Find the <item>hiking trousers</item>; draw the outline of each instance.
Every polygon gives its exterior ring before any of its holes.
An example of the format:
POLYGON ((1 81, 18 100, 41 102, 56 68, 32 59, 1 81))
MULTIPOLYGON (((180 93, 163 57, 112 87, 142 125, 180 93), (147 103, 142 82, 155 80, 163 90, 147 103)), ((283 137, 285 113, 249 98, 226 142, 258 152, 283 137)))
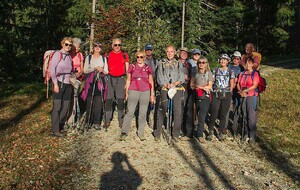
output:
POLYGON ((216 94, 217 93, 213 93, 212 96, 212 102, 209 109, 210 109, 210 119, 208 127, 209 131, 213 131, 215 122, 219 114, 220 123, 219 124, 219 132, 221 133, 225 133, 226 129, 226 118, 230 107, 231 99, 231 93, 228 93, 228 95, 226 99, 219 99, 216 94))
MULTIPOLYGON (((174 116, 172 117, 174 121, 174 125, 172 131, 172 136, 178 138, 180 134, 180 132, 182 121, 182 101, 183 91, 178 89, 172 100, 172 105, 173 111, 172 111, 174 116)), ((165 118, 167 116, 168 102, 168 98, 167 91, 163 90, 161 90, 160 109, 159 107, 158 114, 158 119, 157 128, 154 132, 154 136, 156 137, 160 137, 161 135, 162 126, 165 118)), ((172 120, 170 123, 171 126, 172 122, 172 120)))
POLYGON ((125 106, 124 100, 125 96, 125 80, 123 76, 118 77, 114 77, 109 75, 108 78, 108 83, 107 96, 105 106, 105 120, 106 122, 110 122, 112 120, 113 108, 113 100, 115 99, 117 103, 118 115, 118 120, 120 125, 121 123, 122 125, 123 121, 125 106))
POLYGON ((191 89, 190 91, 185 91, 184 100, 183 115, 182 120, 183 118, 182 125, 182 131, 187 137, 191 137, 193 136, 194 124, 194 108, 195 98, 194 93, 191 89))
POLYGON ((88 91, 88 94, 86 102, 86 113, 87 118, 86 120, 86 124, 100 124, 101 120, 101 116, 103 111, 103 104, 102 93, 98 88, 97 86, 95 87, 94 96, 92 96, 93 87, 91 86, 88 91), (90 112, 91 109, 91 114, 90 112))
POLYGON ((203 99, 196 99, 197 110, 198 116, 198 123, 196 131, 196 137, 203 137, 204 130, 205 119, 209 109, 210 103, 210 97, 205 96, 203 99))
MULTIPOLYGON (((258 118, 257 115, 257 97, 255 96, 249 96, 243 99, 246 101, 241 104, 242 108, 242 112, 246 111, 246 120, 248 132, 248 136, 250 139, 254 139, 256 135, 258 118)), ((245 119, 244 117, 243 119, 245 119)))
POLYGON ((133 90, 129 90, 128 95, 128 111, 124 117, 124 119, 121 132, 124 133, 128 134, 130 129, 132 120, 135 114, 136 108, 139 103, 138 125, 138 136, 143 136, 145 127, 147 125, 146 116, 148 108, 148 106, 150 98, 150 90, 142 92, 133 90))
POLYGON ((52 132, 58 132, 63 129, 63 127, 65 123, 67 120, 68 113, 70 108, 70 103, 72 95, 72 85, 70 84, 60 83, 62 82, 58 81, 59 91, 58 93, 53 92, 53 107, 51 117, 52 128, 52 132))

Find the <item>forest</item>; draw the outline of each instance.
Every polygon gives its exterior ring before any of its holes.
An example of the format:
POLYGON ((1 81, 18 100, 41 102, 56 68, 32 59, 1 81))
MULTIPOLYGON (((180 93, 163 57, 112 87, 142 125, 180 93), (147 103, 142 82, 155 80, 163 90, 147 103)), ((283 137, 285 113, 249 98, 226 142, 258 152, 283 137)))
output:
POLYGON ((243 52, 246 42, 253 42, 261 53, 265 56, 295 54, 300 51, 300 18, 299 14, 300 6, 300 1, 294 0, 184 0, 96 0, 95 15, 92 11, 92 0, 26 0, 2 0, 0 6, 0 40, 0 82, 31 81, 42 81, 42 64, 44 52, 49 49, 60 49, 60 42, 64 36, 79 37, 84 41, 82 51, 88 50, 91 24, 95 23, 95 40, 103 43, 103 53, 109 52, 112 38, 118 37, 123 40, 123 49, 132 55, 137 49, 142 49, 145 43, 149 42, 153 44, 155 48, 154 53, 158 58, 163 56, 166 45, 174 44, 178 49, 181 45, 182 21, 183 4, 185 4, 184 27, 184 45, 190 49, 197 48, 208 52, 208 58, 213 62, 220 53, 231 53, 236 50, 243 52))

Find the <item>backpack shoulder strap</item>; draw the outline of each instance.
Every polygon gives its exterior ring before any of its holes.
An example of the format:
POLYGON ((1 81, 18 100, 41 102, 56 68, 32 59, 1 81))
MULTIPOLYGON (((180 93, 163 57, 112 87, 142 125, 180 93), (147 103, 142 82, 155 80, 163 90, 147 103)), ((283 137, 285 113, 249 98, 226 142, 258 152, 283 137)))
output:
POLYGON ((92 54, 88 55, 88 63, 90 66, 91 63, 92 55, 90 55, 92 54))

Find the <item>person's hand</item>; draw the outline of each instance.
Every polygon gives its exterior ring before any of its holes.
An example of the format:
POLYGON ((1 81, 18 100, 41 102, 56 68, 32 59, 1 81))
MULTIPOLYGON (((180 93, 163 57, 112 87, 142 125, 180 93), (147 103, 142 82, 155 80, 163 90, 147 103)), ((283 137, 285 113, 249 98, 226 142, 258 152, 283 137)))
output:
POLYGON ((241 91, 239 91, 240 96, 243 97, 247 97, 247 93, 243 90, 241 91))
POLYGON ((152 95, 150 97, 150 102, 153 104, 155 104, 156 100, 155 101, 155 97, 156 96, 152 95))
POLYGON ((128 99, 128 92, 125 92, 125 98, 124 98, 126 102, 128 99))
POLYGON ((103 70, 103 68, 99 66, 100 67, 95 67, 95 70, 99 72, 100 74, 103 70))
POLYGON ((57 83, 55 84, 54 85, 53 91, 56 93, 59 93, 59 87, 57 83))

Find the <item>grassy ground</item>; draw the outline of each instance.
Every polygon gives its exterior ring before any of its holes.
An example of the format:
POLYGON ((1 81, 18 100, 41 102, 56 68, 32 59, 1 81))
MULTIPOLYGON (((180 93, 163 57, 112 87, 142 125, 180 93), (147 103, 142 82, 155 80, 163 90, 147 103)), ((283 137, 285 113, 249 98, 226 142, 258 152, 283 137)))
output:
POLYGON ((272 71, 267 71, 265 77, 268 82, 268 87, 267 92, 261 95, 261 108, 259 114, 259 136, 265 140, 270 146, 286 154, 286 156, 291 157, 299 166, 300 162, 300 124, 299 120, 300 116, 300 100, 299 96, 300 92, 300 66, 299 61, 292 61, 287 63, 283 63, 279 59, 278 62, 272 61, 268 61, 269 67, 261 69, 263 74, 264 69, 272 71))
MULTIPOLYGON (((65 150, 64 140, 49 137, 51 125, 50 120, 51 100, 45 100, 45 86, 39 83, 31 83, 33 84, 2 85, 0 88, 0 144, 0 189, 54 189, 59 188, 64 181, 64 175, 66 170, 61 169, 60 165, 63 164, 58 155, 65 150)), ((270 60, 267 67, 262 69, 271 70, 264 76, 268 81, 268 88, 266 93, 262 94, 261 108, 259 114, 259 123, 258 132, 262 142, 265 142, 267 147, 271 150, 270 157, 279 152, 283 152, 290 159, 295 162, 299 170, 300 160, 300 128, 299 124, 300 108, 300 100, 299 96, 300 92, 300 70, 295 63, 289 68, 287 64, 282 65, 288 69, 279 68, 282 64, 278 63, 272 65, 270 60)))
POLYGON ((1 86, 1 92, 0 109, 0 182, 0 189, 33 189, 40 186, 46 187, 46 189, 57 186, 61 183, 58 156, 61 145, 58 140, 50 137, 49 137, 51 101, 45 101, 45 91, 43 85, 34 83, 35 84, 27 84, 9 85, 1 86))

